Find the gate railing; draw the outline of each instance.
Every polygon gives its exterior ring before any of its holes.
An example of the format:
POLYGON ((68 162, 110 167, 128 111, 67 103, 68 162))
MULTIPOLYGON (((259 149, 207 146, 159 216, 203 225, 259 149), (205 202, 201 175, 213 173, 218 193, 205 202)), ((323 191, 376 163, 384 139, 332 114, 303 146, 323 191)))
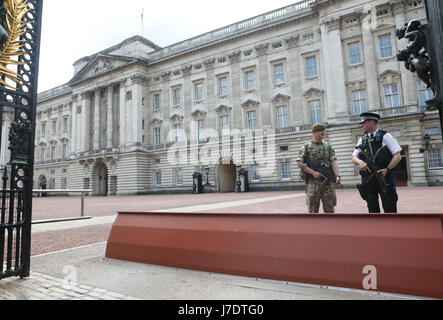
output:
POLYGON ((0 48, 0 58, 2 62, 0 66, 0 126, 7 126, 6 139, 2 139, 1 135, 4 130, 0 130, 0 148, 4 151, 9 150, 11 157, 3 172, 1 196, 0 237, 0 279, 11 276, 29 277, 30 272, 31 225, 32 215, 32 187, 34 164, 34 150, 39 58, 40 50, 41 24, 43 0, 9 0, 2 2, 2 12, 7 14, 0 16, 0 22, 3 27, 0 48), (3 113, 11 113, 10 119, 4 121, 3 113), (1 145, 5 140, 10 143, 1 145))
POLYGON ((30 252, 30 243, 22 240, 25 233, 24 227, 27 220, 24 210, 24 200, 26 196, 24 190, 7 190, 8 176, 7 167, 5 167, 2 179, 1 202, 0 233, 0 279, 5 277, 21 275, 26 267, 27 258, 23 255, 27 252, 30 252))

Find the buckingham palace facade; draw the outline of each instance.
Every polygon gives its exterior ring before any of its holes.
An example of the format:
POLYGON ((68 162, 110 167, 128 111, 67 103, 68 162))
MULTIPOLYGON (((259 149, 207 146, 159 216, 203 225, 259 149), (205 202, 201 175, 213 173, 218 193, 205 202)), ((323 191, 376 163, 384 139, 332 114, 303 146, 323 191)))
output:
MULTIPOLYGON (((327 124, 326 139, 335 149, 344 186, 352 187, 360 181, 357 169, 351 162, 351 154, 362 133, 358 115, 366 110, 381 113, 380 127, 392 133, 403 147, 402 160, 396 170, 398 185, 419 186, 442 185, 443 175, 442 144, 438 112, 426 111, 424 100, 432 98, 432 93, 419 79, 396 60, 396 53, 408 44, 407 40, 397 40, 395 30, 413 18, 426 23, 425 1, 389 0, 305 0, 198 36, 163 48, 140 36, 134 36, 114 46, 74 62, 74 77, 67 83, 39 94, 36 129, 34 188, 39 188, 44 181, 48 189, 92 189, 94 195, 118 195, 181 192, 193 192, 193 173, 201 172, 204 182, 212 191, 225 192, 235 191, 239 169, 247 169, 250 190, 273 190, 303 188, 295 160, 301 146, 312 138, 311 124, 321 122, 327 124), (428 149, 422 152, 425 134, 431 138, 428 149)), ((8 150, 2 150, 1 159, 3 166, 8 161, 8 150)), ((2 128, 6 131, 11 120, 6 117, 2 128)))

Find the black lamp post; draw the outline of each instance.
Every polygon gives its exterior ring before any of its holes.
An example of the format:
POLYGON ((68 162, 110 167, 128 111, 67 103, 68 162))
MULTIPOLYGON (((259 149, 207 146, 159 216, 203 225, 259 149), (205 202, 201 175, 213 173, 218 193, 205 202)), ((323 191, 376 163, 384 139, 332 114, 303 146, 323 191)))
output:
POLYGON ((236 165, 237 177, 237 192, 241 192, 241 185, 240 174, 239 174, 241 167, 241 165, 236 165))
POLYGON ((431 138, 428 134, 425 134, 423 137, 423 142, 424 148, 420 148, 420 152, 423 153, 427 151, 429 147, 431 138))
POLYGON ((207 166, 204 168, 206 176, 206 181, 205 186, 210 186, 209 179, 209 170, 210 170, 208 166, 207 166))

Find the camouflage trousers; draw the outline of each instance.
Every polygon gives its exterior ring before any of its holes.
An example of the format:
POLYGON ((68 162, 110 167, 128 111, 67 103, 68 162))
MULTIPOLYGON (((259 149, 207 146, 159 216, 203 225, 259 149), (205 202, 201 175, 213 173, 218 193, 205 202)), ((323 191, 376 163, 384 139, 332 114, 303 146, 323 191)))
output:
POLYGON ((309 179, 307 186, 306 193, 306 204, 308 208, 308 213, 319 213, 320 201, 322 202, 324 213, 334 213, 334 208, 337 203, 335 188, 329 180, 321 179, 309 179))

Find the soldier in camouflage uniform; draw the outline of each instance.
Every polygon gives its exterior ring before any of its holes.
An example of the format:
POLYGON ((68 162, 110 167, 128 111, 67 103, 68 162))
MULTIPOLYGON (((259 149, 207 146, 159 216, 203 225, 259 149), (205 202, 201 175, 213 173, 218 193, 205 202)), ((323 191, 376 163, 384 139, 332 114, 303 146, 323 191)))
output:
POLYGON ((326 167, 331 169, 336 178, 335 185, 340 184, 340 179, 337 161, 334 150, 330 144, 323 141, 325 133, 325 126, 322 124, 316 124, 312 126, 313 136, 313 140, 306 144, 301 148, 297 159, 298 165, 301 170, 301 177, 307 185, 306 194, 306 202, 309 213, 318 213, 321 200, 325 214, 326 213, 334 213, 334 208, 337 203, 335 189, 332 182, 322 174, 309 167, 306 163, 308 158, 310 161, 318 163, 323 163, 326 167))

